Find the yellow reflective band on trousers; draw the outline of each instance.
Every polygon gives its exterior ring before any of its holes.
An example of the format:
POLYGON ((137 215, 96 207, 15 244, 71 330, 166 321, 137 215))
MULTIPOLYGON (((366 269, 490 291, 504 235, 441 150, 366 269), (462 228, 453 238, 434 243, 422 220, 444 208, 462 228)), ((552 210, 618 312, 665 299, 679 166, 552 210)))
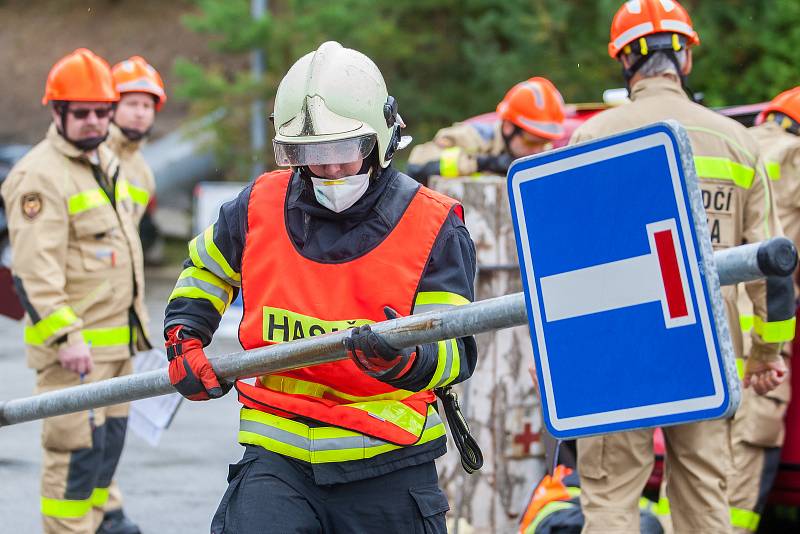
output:
MULTIPOLYGON (((350 461, 371 458, 403 447, 356 432, 336 427, 321 427, 313 428, 299 422, 256 410, 242 408, 240 418, 240 427, 238 438, 240 443, 259 446, 276 453, 311 463, 324 463, 350 461)), ((429 405, 427 418, 420 439, 414 446, 430 442, 445 435, 444 425, 435 409, 429 405)))
POLYGON ((109 488, 108 487, 104 488, 96 488, 94 489, 90 498, 91 505, 94 507, 101 508, 106 504, 109 498, 109 488))
POLYGON ((768 177, 774 181, 780 180, 781 176, 781 168, 779 163, 772 161, 768 161, 765 165, 768 177))
POLYGON ((461 148, 457 147, 451 147, 442 151, 440 158, 440 175, 443 177, 451 178, 460 176, 459 167, 458 165, 461 151, 461 148))
POLYGON ((187 267, 180 275, 170 296, 169 301, 182 297, 208 300, 221 316, 229 306, 233 296, 233 291, 231 286, 211 272, 195 267, 187 267))
MULTIPOLYGON (((731 525, 736 528, 741 528, 752 532, 756 532, 760 521, 760 515, 750 510, 730 507, 730 513, 731 525)), ((667 498, 661 497, 653 510, 658 515, 670 515, 670 506, 667 498)))
POLYGON ((70 306, 62 306, 49 315, 41 319, 33 325, 26 326, 24 330, 24 339, 26 344, 33 345, 42 345, 54 335, 63 329, 70 326, 78 321, 78 317, 70 306))
POLYGON ((695 156, 694 160, 698 177, 708 179, 721 179, 733 181, 737 186, 748 189, 752 186, 755 175, 755 170, 751 167, 738 163, 726 158, 699 156, 695 156))
POLYGON ((68 212, 73 215, 104 205, 110 205, 110 201, 103 189, 99 188, 82 191, 69 197, 68 202, 68 212))
POLYGON ((460 353, 458 349, 458 345, 456 339, 452 339, 438 342, 438 352, 437 365, 431 380, 428 384, 425 389, 433 389, 445 386, 457 378, 460 371, 460 353))
POLYGON ((353 395, 337 390, 326 385, 278 375, 265 375, 259 378, 262 385, 268 389, 274 391, 291 394, 308 396, 316 398, 326 399, 335 398, 353 402, 391 400, 399 401, 406 399, 416 394, 416 392, 401 390, 397 390, 383 394, 371 396, 359 396, 353 395))
POLYGON ((194 238, 189 244, 189 251, 191 260, 196 267, 203 267, 231 285, 237 287, 241 287, 241 275, 232 268, 222 254, 214 242, 213 238, 215 225, 210 225, 205 231, 194 238))
POLYGON ((795 333, 796 319, 795 317, 782 321, 774 321, 766 322, 756 315, 753 322, 753 328, 758 335, 767 343, 774 343, 790 341, 794 338, 795 333))
POLYGON ((134 185, 128 182, 127 186, 129 195, 133 202, 142 206, 145 207, 148 205, 150 196, 149 192, 145 189, 134 185))
POLYGON ((41 497, 41 511, 42 515, 59 518, 77 518, 86 515, 92 508, 92 504, 91 499, 77 500, 56 499, 44 497, 41 497))
POLYGON ((731 515, 731 525, 735 528, 739 528, 747 530, 751 532, 757 532, 760 519, 760 514, 750 510, 731 507, 730 509, 731 515))

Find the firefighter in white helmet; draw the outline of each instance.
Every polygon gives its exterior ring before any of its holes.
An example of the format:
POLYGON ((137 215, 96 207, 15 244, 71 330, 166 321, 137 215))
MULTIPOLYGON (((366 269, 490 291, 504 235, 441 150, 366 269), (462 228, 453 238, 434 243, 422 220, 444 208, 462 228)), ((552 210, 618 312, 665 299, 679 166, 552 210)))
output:
POLYGON ((427 189, 391 167, 392 156, 401 145, 401 123, 395 99, 389 96, 380 70, 367 56, 329 41, 295 62, 278 87, 274 113, 276 163, 289 169, 262 174, 233 201, 223 206, 217 222, 190 243, 190 257, 170 299, 164 323, 172 384, 187 398, 198 401, 223 395, 229 386, 219 383, 203 352, 231 300, 241 287, 245 309, 238 336, 245 350, 352 328, 345 347, 350 359, 258 377, 254 383, 236 382, 241 404, 239 441, 247 448, 242 460, 231 469, 228 488, 212 522, 212 533, 309 532, 445 532, 446 498, 438 486, 434 460, 446 451, 445 429, 437 410, 434 391, 470 377, 478 355, 472 336, 411 347, 396 347, 371 329, 369 324, 402 315, 467 303, 473 299, 475 251, 456 201, 427 189))

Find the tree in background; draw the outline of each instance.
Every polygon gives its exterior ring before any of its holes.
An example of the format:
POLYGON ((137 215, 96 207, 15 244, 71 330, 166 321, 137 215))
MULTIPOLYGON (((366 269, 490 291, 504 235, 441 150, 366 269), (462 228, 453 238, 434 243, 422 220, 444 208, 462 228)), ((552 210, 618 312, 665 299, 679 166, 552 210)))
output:
MULTIPOLYGON (((366 53, 381 67, 391 93, 399 100, 400 111, 416 141, 428 140, 439 127, 493 109, 511 85, 537 74, 553 79, 568 102, 598 102, 604 89, 622 85, 619 66, 606 55, 610 20, 621 2, 617 0, 359 0, 269 0, 270 17, 258 23, 251 20, 249 0, 196 0, 198 13, 185 17, 185 23, 193 30, 208 36, 210 46, 230 58, 225 64, 204 67, 184 59, 176 62, 175 72, 182 81, 175 94, 191 101, 194 113, 200 116, 223 107, 226 115, 214 124, 217 156, 235 179, 247 179, 253 158, 260 158, 272 166, 271 150, 259 155, 250 154, 249 125, 250 103, 259 95, 270 104, 280 79, 296 59, 331 39, 366 53), (259 85, 253 82, 248 71, 248 53, 258 46, 267 56, 267 74, 259 85)), ((728 0, 716 2, 684 1, 702 38, 691 79, 692 90, 704 92, 708 104, 715 105, 756 102, 769 99, 783 89, 799 83, 797 51, 800 47, 800 3, 795 0, 728 0)))

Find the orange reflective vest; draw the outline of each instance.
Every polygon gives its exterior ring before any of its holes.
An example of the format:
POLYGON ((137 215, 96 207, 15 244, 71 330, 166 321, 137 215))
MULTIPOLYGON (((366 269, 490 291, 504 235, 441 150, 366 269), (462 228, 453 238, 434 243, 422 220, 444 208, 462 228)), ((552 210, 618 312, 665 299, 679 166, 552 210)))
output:
MULTIPOLYGON (((242 259, 241 278, 244 312, 238 335, 245 350, 386 320, 382 309, 388 305, 403 315, 410 315, 418 287, 437 235, 451 210, 462 211, 455 201, 421 186, 394 229, 373 249, 350 261, 324 263, 303 257, 292 242, 285 221, 285 204, 292 171, 276 171, 261 176, 253 185, 248 208, 248 231, 242 259)), ((345 360, 259 377, 253 386, 240 380, 236 385, 243 408, 240 442, 257 444, 274 451, 310 461, 338 461, 362 458, 445 435, 441 421, 431 406, 435 399, 432 391, 411 392, 397 389, 365 374, 351 360, 345 360), (298 416, 336 427, 310 428, 294 420, 298 416), (352 450, 354 442, 360 453, 348 455, 335 450, 352 450), (326 455, 319 454, 324 440, 326 455), (435 420, 439 426, 431 432, 435 420), (374 451, 364 451, 371 444, 374 451)))

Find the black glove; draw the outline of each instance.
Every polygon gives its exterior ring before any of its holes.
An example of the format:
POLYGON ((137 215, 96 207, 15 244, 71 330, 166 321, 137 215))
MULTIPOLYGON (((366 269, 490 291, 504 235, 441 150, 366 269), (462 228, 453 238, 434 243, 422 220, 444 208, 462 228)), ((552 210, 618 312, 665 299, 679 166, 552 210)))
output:
POLYGON ((496 156, 479 156, 477 159, 477 164, 478 172, 493 173, 504 175, 506 174, 511 164, 514 160, 509 154, 504 153, 496 156))
POLYGON ((440 175, 441 172, 439 159, 422 164, 409 164, 407 167, 407 174, 424 185, 427 185, 430 177, 440 175))
MULTIPOLYGON (((343 341, 348 354, 358 367, 371 376, 378 379, 387 380, 400 378, 407 372, 416 356, 416 348, 399 349, 389 344, 384 337, 377 333, 372 331, 370 325, 364 325, 353 329, 350 336, 343 341)), ((396 311, 389 307, 384 307, 384 313, 388 319, 394 319, 399 316, 396 311)))

